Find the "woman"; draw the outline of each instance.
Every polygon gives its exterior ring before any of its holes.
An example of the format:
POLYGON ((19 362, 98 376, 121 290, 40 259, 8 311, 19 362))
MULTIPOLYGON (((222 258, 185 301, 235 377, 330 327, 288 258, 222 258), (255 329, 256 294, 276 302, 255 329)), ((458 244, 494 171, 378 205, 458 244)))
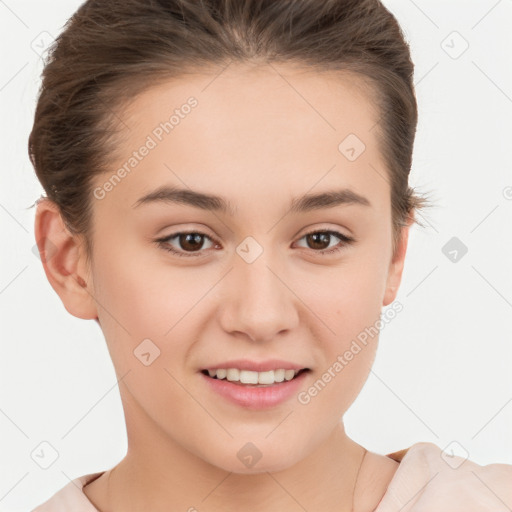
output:
POLYGON ((409 49, 394 17, 376 0, 329 1, 185 0, 90 1, 84 2, 56 42, 45 70, 29 147, 34 168, 48 196, 38 202, 35 230, 46 275, 68 311, 78 318, 95 319, 103 331, 119 381, 128 434, 128 454, 112 469, 75 479, 35 511, 221 510, 288 511, 509 510, 512 467, 498 463, 483 467, 458 457, 447 457, 436 444, 420 443, 386 456, 371 452, 348 437, 342 418, 360 392, 370 372, 377 346, 379 327, 382 306, 398 313, 401 304, 395 302, 403 270, 409 233, 417 210, 428 204, 408 186, 417 116, 409 49))

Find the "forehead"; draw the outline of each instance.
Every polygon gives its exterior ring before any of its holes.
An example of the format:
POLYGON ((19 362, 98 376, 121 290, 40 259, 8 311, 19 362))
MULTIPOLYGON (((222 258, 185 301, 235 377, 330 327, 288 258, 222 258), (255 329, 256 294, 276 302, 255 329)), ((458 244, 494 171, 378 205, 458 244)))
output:
POLYGON ((160 83, 139 95, 120 112, 124 127, 115 161, 97 183, 101 185, 109 175, 124 166, 123 182, 112 191, 111 196, 123 196, 133 204, 144 193, 163 183, 173 184, 203 190, 232 190, 234 195, 248 192, 272 194, 274 188, 285 187, 295 196, 316 186, 345 185, 362 192, 380 187, 387 196, 386 181, 378 178, 386 175, 377 143, 375 129, 379 115, 367 89, 360 77, 344 72, 318 72, 288 65, 246 65, 233 63, 228 66, 186 75, 160 83), (145 146, 144 156, 137 155, 145 146))
MULTIPOLYGON (((368 139, 372 138, 371 131, 379 117, 375 104, 370 98, 371 91, 362 77, 346 71, 319 71, 290 65, 266 64, 231 64, 222 68, 205 69, 201 72, 189 73, 147 89, 126 107, 121 115, 130 128, 135 127, 149 131, 153 124, 168 120, 175 110, 178 115, 189 98, 195 98, 197 103, 188 125, 195 125, 197 138, 212 135, 238 127, 259 140, 280 129, 284 130, 283 135, 307 137, 310 141, 327 134, 339 137, 349 130, 358 134, 361 138, 368 139)), ((177 130, 172 135, 179 137, 177 130)))

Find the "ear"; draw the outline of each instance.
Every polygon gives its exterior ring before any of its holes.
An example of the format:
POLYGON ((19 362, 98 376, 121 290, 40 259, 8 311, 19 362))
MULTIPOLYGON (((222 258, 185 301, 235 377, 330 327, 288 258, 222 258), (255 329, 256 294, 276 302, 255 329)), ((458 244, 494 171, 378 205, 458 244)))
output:
POLYGON ((83 319, 98 319, 97 308, 93 296, 92 281, 86 263, 85 250, 81 239, 71 234, 67 228, 61 216, 58 206, 53 201, 43 198, 38 201, 37 206, 34 231, 37 245, 45 273, 49 282, 60 298, 66 310, 75 317, 83 319))
POLYGON ((395 300, 400 284, 402 276, 407 248, 410 228, 413 222, 412 217, 407 221, 407 225, 401 228, 401 235, 394 254, 391 261, 388 273, 385 292, 383 300, 383 306, 387 306, 395 300))

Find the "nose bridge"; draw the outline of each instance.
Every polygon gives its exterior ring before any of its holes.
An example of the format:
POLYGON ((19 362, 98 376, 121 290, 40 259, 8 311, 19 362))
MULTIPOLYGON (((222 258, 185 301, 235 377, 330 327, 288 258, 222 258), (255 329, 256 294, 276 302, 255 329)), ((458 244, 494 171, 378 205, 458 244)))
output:
POLYGON ((265 250, 253 261, 237 254, 235 257, 233 270, 230 274, 223 315, 223 328, 229 332, 243 332, 254 340, 262 340, 271 339, 284 330, 292 329, 296 325, 298 318, 293 294, 285 285, 286 279, 279 270, 279 266, 269 250, 265 250))

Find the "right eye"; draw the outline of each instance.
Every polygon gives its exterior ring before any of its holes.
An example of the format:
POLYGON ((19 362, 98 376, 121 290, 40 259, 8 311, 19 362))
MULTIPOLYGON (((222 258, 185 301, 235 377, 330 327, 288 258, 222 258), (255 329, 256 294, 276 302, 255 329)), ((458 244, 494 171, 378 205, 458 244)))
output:
POLYGON ((209 236, 203 233, 195 231, 189 232, 178 232, 156 240, 155 241, 161 248, 180 257, 195 257, 202 256, 205 252, 200 250, 203 249, 204 239, 208 239, 213 244, 215 243, 209 236), (177 249, 172 245, 172 241, 176 241, 177 245, 182 247, 177 249))

